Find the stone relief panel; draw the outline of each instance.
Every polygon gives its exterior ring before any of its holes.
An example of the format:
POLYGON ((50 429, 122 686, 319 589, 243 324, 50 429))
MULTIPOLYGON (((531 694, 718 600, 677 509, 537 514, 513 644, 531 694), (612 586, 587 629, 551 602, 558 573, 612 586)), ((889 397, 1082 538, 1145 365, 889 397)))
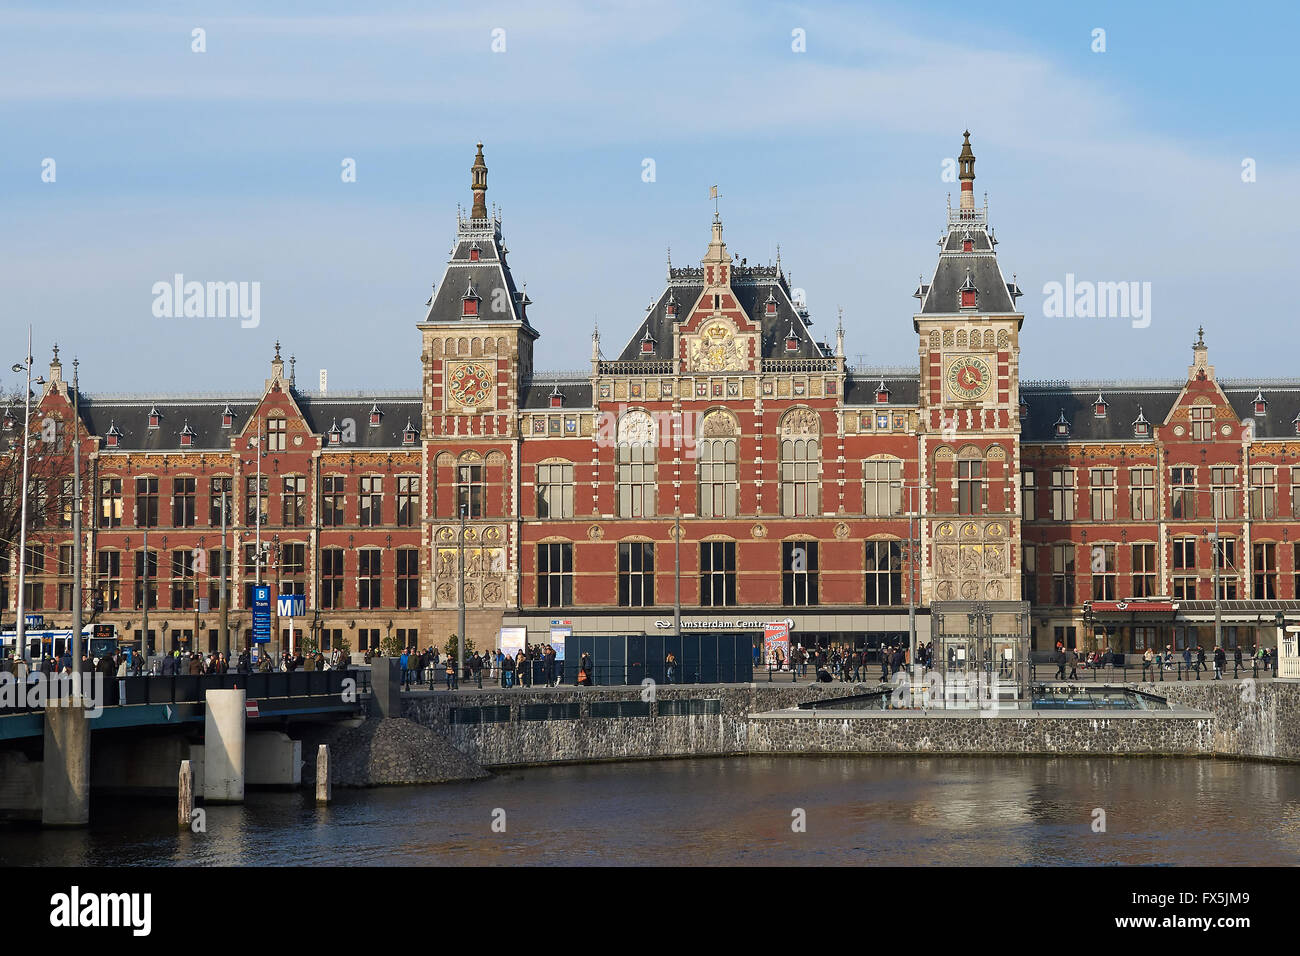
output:
MULTIPOLYGON (((508 566, 504 527, 490 526, 466 526, 463 548, 466 605, 472 607, 486 607, 503 606, 507 598, 507 578, 508 566)), ((448 525, 437 528, 434 535, 434 598, 436 607, 456 607, 458 603, 457 588, 461 549, 458 545, 459 526, 448 525)))
POLYGON ((933 600, 1000 600, 1014 598, 1018 591, 1013 582, 1009 558, 1011 545, 1008 540, 1009 528, 1005 521, 979 519, 960 521, 941 521, 934 526, 932 550, 933 556, 933 600))

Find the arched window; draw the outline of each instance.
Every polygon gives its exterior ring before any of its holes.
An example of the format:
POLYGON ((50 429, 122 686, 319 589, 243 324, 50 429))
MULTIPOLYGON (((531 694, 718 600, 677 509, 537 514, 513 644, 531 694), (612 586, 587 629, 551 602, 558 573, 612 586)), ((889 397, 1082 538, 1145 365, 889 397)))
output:
POLYGON ((618 424, 618 436, 616 452, 616 489, 618 516, 625 518, 649 517, 655 514, 655 427, 650 415, 643 411, 632 411, 622 417, 618 424))
POLYGON ((957 460, 957 492, 958 514, 971 515, 984 513, 983 494, 985 471, 985 463, 978 449, 968 447, 961 450, 957 460))
POLYGON ((698 483, 699 487, 699 513, 701 517, 731 517, 737 514, 738 489, 737 476, 737 444, 735 438, 709 438, 699 441, 698 483))
POLYGON ((780 487, 782 515, 788 517, 803 517, 819 514, 819 487, 818 472, 820 461, 819 441, 812 438, 787 438, 782 439, 780 447, 780 487))
POLYGON ((794 408, 782 418, 779 430, 781 514, 787 517, 813 516, 819 513, 820 421, 816 412, 808 408, 794 408))

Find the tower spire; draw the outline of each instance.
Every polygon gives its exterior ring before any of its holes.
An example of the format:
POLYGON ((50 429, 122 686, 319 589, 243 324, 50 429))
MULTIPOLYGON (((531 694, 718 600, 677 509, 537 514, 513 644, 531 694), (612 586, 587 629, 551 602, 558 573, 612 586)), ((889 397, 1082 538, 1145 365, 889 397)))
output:
POLYGON ((473 202, 470 218, 483 220, 487 218, 485 195, 487 188, 487 174, 488 170, 483 155, 483 144, 479 141, 474 164, 471 169, 473 202))
POLYGON ((960 213, 974 213, 973 183, 975 178, 974 169, 975 158, 970 143, 970 133, 968 129, 964 133, 964 142, 958 158, 960 187, 960 213))

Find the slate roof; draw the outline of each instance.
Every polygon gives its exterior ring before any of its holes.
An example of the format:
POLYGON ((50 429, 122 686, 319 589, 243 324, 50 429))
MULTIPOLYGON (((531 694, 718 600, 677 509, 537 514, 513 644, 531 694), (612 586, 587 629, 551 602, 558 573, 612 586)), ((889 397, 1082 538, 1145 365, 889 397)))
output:
MULTIPOLYGON (((1029 442, 1065 441, 1055 435, 1055 424, 1063 413, 1070 426, 1069 441, 1134 440, 1133 423, 1141 412, 1154 429, 1163 423, 1184 388, 1185 382, 1172 382, 1137 385, 1118 383, 1022 383, 1020 393, 1029 410, 1028 418, 1022 422, 1021 440, 1029 442), (1107 402, 1106 417, 1097 419, 1093 409, 1099 393, 1107 402)), ((1275 381, 1272 385, 1253 384, 1243 379, 1218 382, 1240 420, 1254 419, 1257 438, 1295 438, 1294 420, 1300 412, 1300 379, 1275 381), (1254 416, 1254 400, 1257 393, 1262 394, 1267 403, 1265 416, 1254 416)))
MULTIPOLYGON (((744 275, 744 267, 732 266, 730 289, 747 317, 761 327, 761 355, 765 358, 815 358, 827 356, 808 329, 812 322, 805 309, 793 303, 784 275, 765 276, 756 278, 744 275), (798 351, 786 351, 784 340, 792 324, 800 338, 798 351), (777 309, 773 316, 766 315, 766 303, 769 293, 775 297, 777 309)), ((620 361, 673 360, 673 323, 686 318, 704 290, 703 284, 682 284, 671 280, 637 328, 618 357, 620 361), (640 346, 648 328, 655 342, 654 353, 643 353, 640 346), (676 299, 677 312, 674 318, 666 314, 670 296, 676 299)))
POLYGON ((900 406, 916 406, 919 402, 919 377, 915 375, 901 375, 897 374, 873 375, 865 371, 861 373, 850 372, 845 384, 844 405, 849 406, 876 406, 876 392, 882 380, 889 389, 889 403, 879 407, 900 406))
MULTIPOLYGON (((229 451, 232 437, 243 428, 262 398, 239 396, 205 398, 101 399, 82 393, 79 407, 85 427, 93 434, 104 437, 113 426, 121 433, 116 447, 110 449, 105 442, 104 451, 229 451), (193 433, 191 445, 182 446, 180 434, 187 424, 193 433), (228 405, 233 415, 232 426, 222 427, 223 413, 228 405), (156 409, 159 414, 158 428, 149 428, 150 411, 156 409)), ((350 418, 356 423, 356 440, 343 448, 403 448, 402 436, 408 419, 419 432, 422 416, 421 396, 317 397, 294 394, 310 430, 323 437, 334 422, 350 418), (369 426, 369 412, 374 405, 382 412, 380 426, 369 426)))
POLYGON ((542 380, 524 384, 521 388, 519 408, 536 409, 550 408, 550 398, 553 391, 557 388, 564 397, 564 409, 589 409, 593 407, 593 398, 591 385, 589 380, 575 381, 542 380))
POLYGON ((517 288, 507 261, 508 254, 502 241, 499 221, 493 220, 490 229, 474 228, 467 219, 459 223, 457 242, 440 283, 436 286, 423 322, 433 324, 473 324, 479 321, 511 321, 520 323, 536 337, 538 333, 528 322, 526 312, 526 294, 517 288), (480 300, 477 318, 464 316, 464 298, 471 287, 480 300), (471 250, 477 245, 480 257, 478 261, 471 261, 471 250), (509 314, 494 312, 494 305, 505 305, 509 314), (506 291, 503 297, 498 290, 506 291))

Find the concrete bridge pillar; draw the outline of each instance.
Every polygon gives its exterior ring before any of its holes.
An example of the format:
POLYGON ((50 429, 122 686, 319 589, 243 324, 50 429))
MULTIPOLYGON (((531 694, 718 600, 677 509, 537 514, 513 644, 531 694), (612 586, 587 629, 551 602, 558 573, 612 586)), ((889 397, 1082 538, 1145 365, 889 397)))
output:
POLYGON ((43 769, 42 824, 49 827, 78 827, 89 823, 90 744, 91 728, 86 707, 72 705, 74 700, 64 699, 61 706, 48 706, 44 714, 44 764, 43 769))
POLYGON ((222 803, 241 803, 244 798, 246 750, 246 692, 243 688, 206 691, 203 794, 205 802, 222 803))

